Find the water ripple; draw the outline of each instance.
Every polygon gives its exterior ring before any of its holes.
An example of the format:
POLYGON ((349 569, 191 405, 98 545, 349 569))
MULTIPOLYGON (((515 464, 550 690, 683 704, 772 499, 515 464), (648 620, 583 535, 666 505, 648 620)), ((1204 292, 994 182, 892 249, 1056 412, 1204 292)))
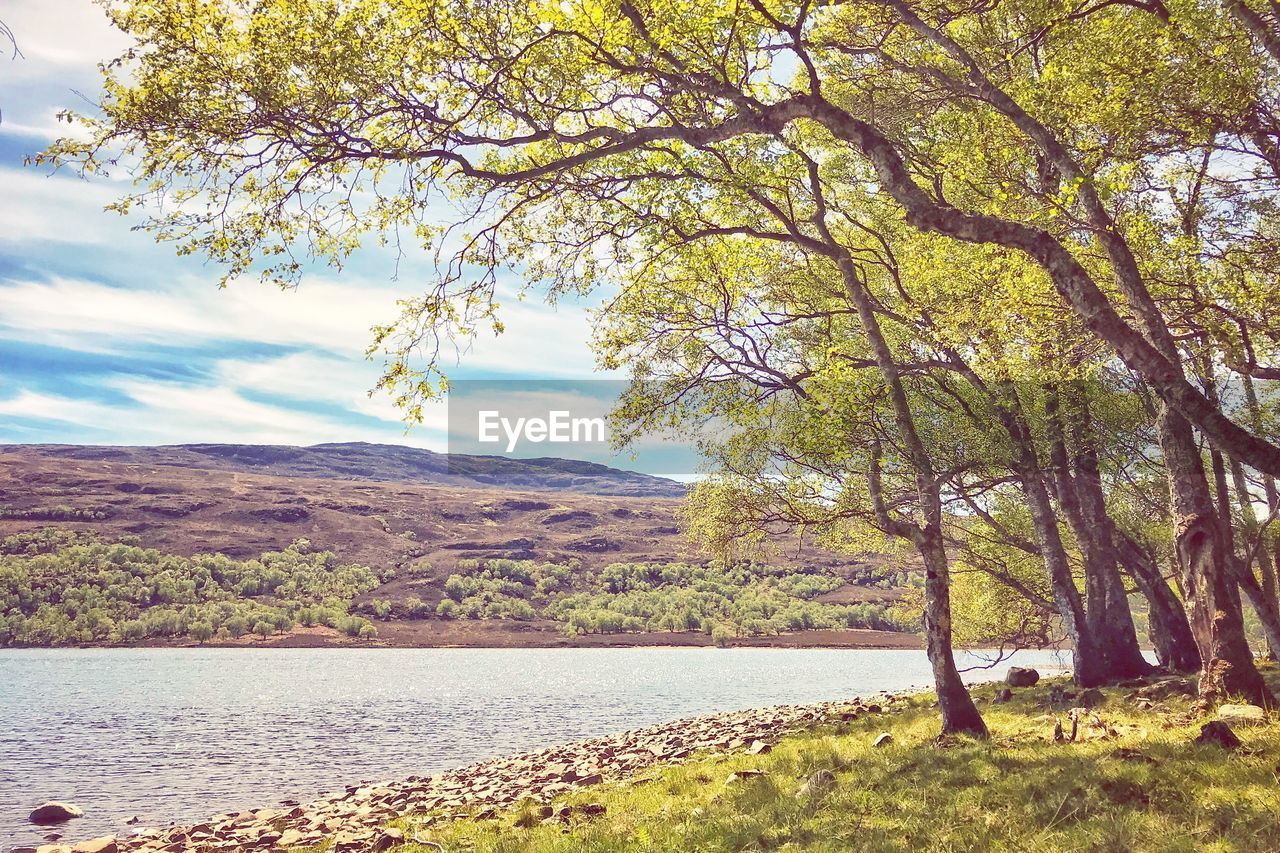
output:
MULTIPOLYGON (((695 714, 768 705, 806 703, 926 685, 931 675, 923 652, 901 650, 687 649, 236 649, 0 650, 0 843, 32 843, 41 835, 25 821, 30 807, 48 798, 74 802, 87 812, 64 832, 77 837, 127 830, 124 821, 135 813, 148 821, 195 821, 218 813, 318 795, 360 781, 422 775, 491 757, 644 726, 695 714)), ((1043 667, 1059 660, 1047 653, 1021 655, 1019 662, 1043 667)))

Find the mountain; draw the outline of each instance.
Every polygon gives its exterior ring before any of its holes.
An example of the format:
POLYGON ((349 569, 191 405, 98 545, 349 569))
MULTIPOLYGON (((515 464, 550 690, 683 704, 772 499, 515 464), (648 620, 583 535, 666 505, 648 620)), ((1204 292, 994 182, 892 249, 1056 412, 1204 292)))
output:
MULTIPOLYGON (((677 520, 684 487, 675 481, 563 459, 512 460, 478 456, 449 459, 445 455, 405 447, 353 443, 295 447, 259 445, 190 445, 155 447, 113 447, 58 445, 0 445, 0 536, 56 525, 93 533, 102 539, 131 538, 146 546, 184 555, 210 551, 246 559, 304 537, 347 560, 377 567, 409 565, 432 576, 448 576, 459 559, 508 557, 560 561, 573 559, 588 569, 619 561, 706 561, 706 557, 680 534, 677 520)), ((802 538, 778 536, 779 559, 788 563, 850 570, 881 563, 875 554, 865 560, 816 548, 802 538)))
POLYGON ((588 462, 555 458, 513 459, 504 457, 438 453, 428 450, 396 445, 349 442, 306 446, 227 444, 197 444, 158 446, 0 445, 0 452, 64 459, 255 473, 276 476, 555 491, 600 495, 681 498, 686 488, 676 481, 588 462))
MULTIPOLYGON (((128 541, 180 556, 217 552, 240 561, 283 549, 300 538, 336 554, 341 562, 370 566, 382 579, 381 585, 360 595, 353 605, 368 614, 378 600, 392 604, 392 616, 377 623, 382 641, 395 645, 545 645, 566 643, 562 624, 546 620, 405 618, 407 603, 418 600, 432 613, 445 596, 448 577, 480 561, 501 558, 544 561, 571 568, 570 591, 599 591, 601 571, 612 563, 706 563, 709 558, 682 535, 678 525, 682 487, 675 482, 557 458, 516 461, 477 456, 451 460, 427 451, 377 445, 341 444, 305 448, 244 445, 191 445, 168 447, 97 447, 54 445, 0 445, 0 538, 55 527, 89 534, 103 542, 128 541)), ((778 532, 770 564, 837 579, 812 601, 832 605, 882 604, 897 599, 901 566, 879 554, 850 555, 823 550, 803 536, 778 532)), ((750 638, 751 643, 845 645, 915 644, 911 636, 852 628, 750 638)), ((705 633, 590 634, 573 639, 574 644, 708 643, 705 633)), ((337 642, 331 630, 323 638, 304 633, 270 642, 337 642)))

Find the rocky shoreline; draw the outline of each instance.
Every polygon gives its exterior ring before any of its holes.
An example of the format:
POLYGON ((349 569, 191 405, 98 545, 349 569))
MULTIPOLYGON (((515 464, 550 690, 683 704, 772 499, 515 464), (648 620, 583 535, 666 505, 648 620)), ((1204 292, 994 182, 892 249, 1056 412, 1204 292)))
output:
POLYGON ((593 805, 571 807, 555 802, 561 796, 591 785, 628 778, 649 767, 681 762, 696 754, 764 752, 785 735, 824 724, 890 711, 903 697, 883 693, 873 698, 712 714, 491 760, 428 777, 411 776, 403 780, 356 785, 306 804, 288 801, 277 807, 223 815, 198 824, 144 829, 130 836, 99 838, 77 844, 58 843, 14 849, 14 853, 160 853, 269 850, 309 845, 332 839, 334 853, 385 850, 406 840, 398 830, 385 828, 388 822, 408 814, 431 814, 435 820, 466 818, 481 820, 494 818, 499 810, 523 801, 540 802, 539 820, 567 820, 576 813, 592 814, 593 805))

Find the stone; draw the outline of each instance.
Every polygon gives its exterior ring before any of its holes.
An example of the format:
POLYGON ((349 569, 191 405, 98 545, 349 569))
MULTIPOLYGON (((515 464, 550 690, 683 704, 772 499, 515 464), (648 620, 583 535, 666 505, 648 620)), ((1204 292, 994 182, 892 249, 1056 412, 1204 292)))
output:
POLYGON ((872 745, 875 748, 881 748, 889 745, 893 743, 894 739, 890 733, 886 732, 882 732, 875 740, 872 745))
POLYGON ((755 739, 747 750, 748 753, 754 755, 765 754, 769 753, 772 749, 770 745, 761 740, 755 739))
POLYGON ((1012 666, 1008 671, 1005 682, 1011 687, 1031 687, 1036 685, 1040 678, 1040 674, 1035 669, 1012 666))
POLYGON ((1081 692, 1076 700, 1085 708, 1092 708, 1099 707, 1105 704, 1107 699, 1106 695, 1100 690, 1096 688, 1090 688, 1081 692))
POLYGON ((1012 690, 1007 687, 999 691, 992 700, 992 704, 1002 704, 1011 701, 1013 694, 1012 690))
POLYGON ((1260 707, 1255 705, 1239 704, 1226 704, 1218 706, 1217 719, 1229 724, 1260 725, 1267 723, 1266 712, 1260 707))
POLYGON ((763 771, 755 770, 739 770, 729 775, 726 779, 726 784, 730 784, 737 781, 762 777, 764 775, 763 771))
POLYGON ((836 781, 834 774, 830 770, 822 769, 806 777, 796 795, 797 799, 805 799, 820 795, 835 785, 836 781))
POLYGON ((282 847, 290 847, 298 845, 302 841, 304 836, 302 832, 296 829, 288 829, 283 832, 278 840, 278 844, 282 847))
POLYGON ((402 845, 405 841, 404 832, 395 828, 388 828, 377 836, 370 849, 376 853, 382 853, 396 846, 402 845))
POLYGON ((57 823, 83 816, 83 811, 74 805, 53 801, 49 801, 38 806, 29 814, 29 819, 32 823, 43 824, 57 823))
POLYGON ((1195 743, 1203 745, 1216 745, 1226 749, 1234 749, 1240 746, 1241 742, 1229 725, 1219 720, 1215 720, 1204 724, 1199 735, 1195 739, 1195 743))
POLYGON ((105 836, 74 844, 71 849, 73 853, 117 853, 118 849, 118 844, 115 836, 105 836))

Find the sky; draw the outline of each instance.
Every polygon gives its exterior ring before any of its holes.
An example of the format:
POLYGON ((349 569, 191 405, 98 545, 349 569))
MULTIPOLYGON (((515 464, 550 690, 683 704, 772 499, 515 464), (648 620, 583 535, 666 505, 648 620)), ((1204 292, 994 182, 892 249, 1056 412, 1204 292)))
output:
MULTIPOLYGON (((342 441, 397 443, 446 450, 445 407, 430 407, 424 424, 408 429, 389 398, 369 395, 381 368, 363 357, 374 325, 396 318, 395 300, 422 290, 428 268, 411 263, 396 276, 393 257, 373 247, 360 253, 340 272, 321 267, 310 270, 297 290, 283 291, 250 279, 218 290, 219 269, 196 257, 182 257, 133 228, 138 222, 102 209, 121 193, 123 176, 93 180, 23 165, 24 158, 39 151, 68 128, 55 120, 59 110, 91 111, 100 83, 97 64, 121 53, 128 43, 91 0, 4 0, 0 16, 17 36, 20 57, 0 56, 0 420, 0 443, 156 444, 210 442, 305 444, 342 441)), ((588 304, 544 305, 535 299, 504 305, 505 334, 482 339, 447 370, 453 378, 591 378, 593 374, 588 304)), ((521 283, 510 276, 502 286, 513 293, 521 283)))

